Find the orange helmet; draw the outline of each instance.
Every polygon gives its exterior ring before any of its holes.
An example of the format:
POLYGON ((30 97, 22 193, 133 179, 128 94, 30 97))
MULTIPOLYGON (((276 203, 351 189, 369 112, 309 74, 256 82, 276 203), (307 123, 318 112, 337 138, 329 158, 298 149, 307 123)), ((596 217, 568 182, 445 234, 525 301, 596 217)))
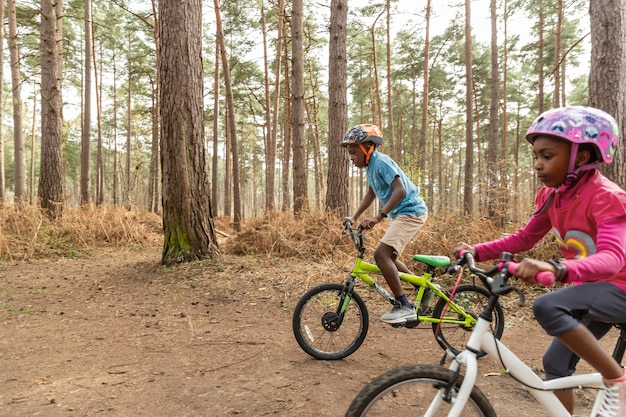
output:
POLYGON ((382 132, 376 125, 370 124, 360 124, 350 129, 345 135, 341 143, 341 145, 345 147, 352 144, 361 144, 365 142, 372 142, 377 147, 383 144, 382 132))

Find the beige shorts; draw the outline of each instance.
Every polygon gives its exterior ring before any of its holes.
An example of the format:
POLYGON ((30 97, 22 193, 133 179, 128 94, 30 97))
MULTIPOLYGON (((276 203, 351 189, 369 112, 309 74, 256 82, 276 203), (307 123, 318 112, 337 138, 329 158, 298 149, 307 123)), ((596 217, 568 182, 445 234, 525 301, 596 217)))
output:
POLYGON ((399 215, 390 222, 384 235, 380 242, 393 248, 398 256, 401 254, 406 246, 421 228, 427 219, 428 215, 427 213, 421 216, 399 215))

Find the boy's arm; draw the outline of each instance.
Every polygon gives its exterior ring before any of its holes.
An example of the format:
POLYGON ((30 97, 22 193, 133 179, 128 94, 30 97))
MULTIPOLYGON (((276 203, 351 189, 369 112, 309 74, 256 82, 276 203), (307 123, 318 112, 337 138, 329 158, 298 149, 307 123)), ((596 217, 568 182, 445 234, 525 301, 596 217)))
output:
POLYGON ((376 197, 371 187, 368 186, 367 191, 361 203, 354 214, 350 219, 353 225, 359 217, 372 203, 376 197))
POLYGON ((392 193, 389 199, 375 216, 369 218, 363 219, 363 226, 367 228, 373 227, 376 224, 380 223, 402 200, 406 195, 406 190, 400 178, 396 177, 392 183, 391 182, 392 193))

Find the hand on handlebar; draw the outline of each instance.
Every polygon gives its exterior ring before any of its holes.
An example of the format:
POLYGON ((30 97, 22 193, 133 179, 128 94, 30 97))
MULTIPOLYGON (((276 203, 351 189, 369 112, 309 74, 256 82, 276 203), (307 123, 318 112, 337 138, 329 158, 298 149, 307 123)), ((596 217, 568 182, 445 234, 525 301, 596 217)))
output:
POLYGON ((472 246, 468 244, 463 242, 459 242, 454 246, 453 251, 455 257, 460 258, 464 252, 469 252, 475 257, 477 253, 475 248, 472 246))
POLYGON ((513 265, 514 271, 508 270, 522 280, 528 282, 536 282, 544 286, 550 286, 554 284, 556 270, 554 266, 547 262, 525 257, 520 263, 513 265))

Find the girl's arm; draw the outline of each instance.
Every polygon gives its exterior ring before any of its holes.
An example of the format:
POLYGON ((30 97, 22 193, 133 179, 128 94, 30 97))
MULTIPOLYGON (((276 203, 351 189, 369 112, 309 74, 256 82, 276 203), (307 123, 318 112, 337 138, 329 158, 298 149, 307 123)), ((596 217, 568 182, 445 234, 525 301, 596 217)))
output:
POLYGON ((581 259, 565 260, 561 262, 567 267, 567 274, 563 282, 604 281, 622 270, 626 264, 626 217, 619 217, 605 222, 598 225, 596 241, 596 253, 581 259))
POLYGON ((525 251, 530 249, 546 235, 551 229, 550 218, 546 215, 540 215, 538 216, 532 216, 528 223, 522 228, 513 234, 504 237, 493 241, 474 245, 477 256, 477 260, 484 261, 498 258, 501 252, 507 252, 516 253, 525 251))

